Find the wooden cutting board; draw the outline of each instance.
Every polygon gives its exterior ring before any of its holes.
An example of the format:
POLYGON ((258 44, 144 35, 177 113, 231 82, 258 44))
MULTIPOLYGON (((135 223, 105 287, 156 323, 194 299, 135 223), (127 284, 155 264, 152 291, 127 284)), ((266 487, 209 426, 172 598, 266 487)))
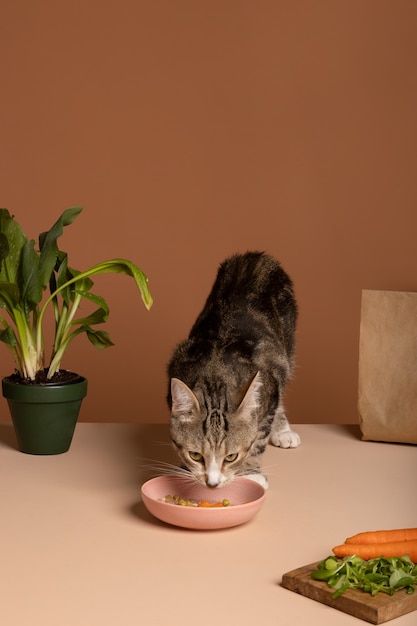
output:
POLYGON ((311 578, 311 572, 317 568, 318 562, 287 572, 282 579, 282 586, 290 590, 344 612, 373 624, 381 624, 417 609, 417 590, 412 594, 407 594, 405 590, 396 591, 392 597, 384 593, 379 593, 374 597, 360 590, 350 589, 336 599, 332 598, 334 590, 329 587, 326 582, 316 581, 311 578))

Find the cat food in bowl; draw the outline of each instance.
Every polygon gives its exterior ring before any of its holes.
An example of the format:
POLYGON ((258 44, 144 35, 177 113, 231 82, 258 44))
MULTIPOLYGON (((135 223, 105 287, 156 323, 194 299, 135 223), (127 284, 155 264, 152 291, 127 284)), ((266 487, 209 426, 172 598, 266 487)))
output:
POLYGON ((176 475, 155 477, 143 484, 141 491, 142 497, 145 506, 151 514, 162 521, 177 526, 190 529, 211 530, 232 527, 245 523, 254 517, 261 508, 265 498, 265 489, 257 483, 245 478, 237 478, 227 486, 219 488, 211 488, 176 475))

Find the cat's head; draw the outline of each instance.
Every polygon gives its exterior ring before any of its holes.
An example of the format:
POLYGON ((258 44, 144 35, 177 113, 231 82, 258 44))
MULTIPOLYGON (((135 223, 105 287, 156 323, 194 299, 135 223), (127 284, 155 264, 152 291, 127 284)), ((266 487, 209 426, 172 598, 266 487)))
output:
POLYGON ((258 424, 256 413, 259 406, 259 389, 262 383, 259 372, 242 393, 239 401, 235 404, 227 401, 225 388, 210 392, 196 388, 193 392, 184 382, 176 378, 171 378, 171 420, 170 431, 172 441, 183 464, 198 481, 212 487, 222 486, 232 481, 235 477, 243 474, 248 465, 248 459, 253 455, 253 448, 258 437, 258 424), (230 404, 235 408, 229 409, 230 404))

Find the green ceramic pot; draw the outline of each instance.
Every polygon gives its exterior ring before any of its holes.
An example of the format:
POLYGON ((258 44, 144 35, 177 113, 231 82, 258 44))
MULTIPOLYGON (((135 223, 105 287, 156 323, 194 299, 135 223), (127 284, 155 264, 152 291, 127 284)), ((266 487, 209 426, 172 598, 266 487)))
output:
POLYGON ((2 379, 2 386, 3 396, 7 399, 19 447, 22 452, 30 454, 43 455, 60 454, 69 451, 78 418, 82 400, 87 394, 87 380, 80 375, 74 381, 58 384, 32 385, 18 384, 7 377, 2 379))

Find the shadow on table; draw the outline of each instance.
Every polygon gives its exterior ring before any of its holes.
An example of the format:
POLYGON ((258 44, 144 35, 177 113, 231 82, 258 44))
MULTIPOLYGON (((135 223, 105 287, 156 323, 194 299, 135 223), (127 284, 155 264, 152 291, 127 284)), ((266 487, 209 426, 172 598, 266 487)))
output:
MULTIPOLYGON (((166 424, 155 424, 143 425, 143 423, 137 433, 129 443, 134 446, 136 457, 139 462, 139 481, 141 485, 148 480, 157 476, 175 472, 175 468, 179 467, 179 459, 172 445, 169 434, 169 426, 166 424)), ((155 518, 148 512, 141 500, 139 500, 130 506, 130 513, 139 519, 163 527, 167 525, 155 518)))
POLYGON ((152 525, 156 527, 165 528, 175 529, 176 527, 168 524, 158 519, 150 514, 141 500, 134 503, 130 508, 130 512, 136 519, 146 523, 147 524, 152 525))
POLYGON ((353 439, 360 440, 362 439, 362 435, 359 424, 343 424, 345 425, 341 425, 341 427, 345 433, 353 439))
POLYGON ((0 447, 4 447, 11 448, 17 450, 18 448, 17 440, 15 434, 14 429, 12 424, 0 424, 0 447))

